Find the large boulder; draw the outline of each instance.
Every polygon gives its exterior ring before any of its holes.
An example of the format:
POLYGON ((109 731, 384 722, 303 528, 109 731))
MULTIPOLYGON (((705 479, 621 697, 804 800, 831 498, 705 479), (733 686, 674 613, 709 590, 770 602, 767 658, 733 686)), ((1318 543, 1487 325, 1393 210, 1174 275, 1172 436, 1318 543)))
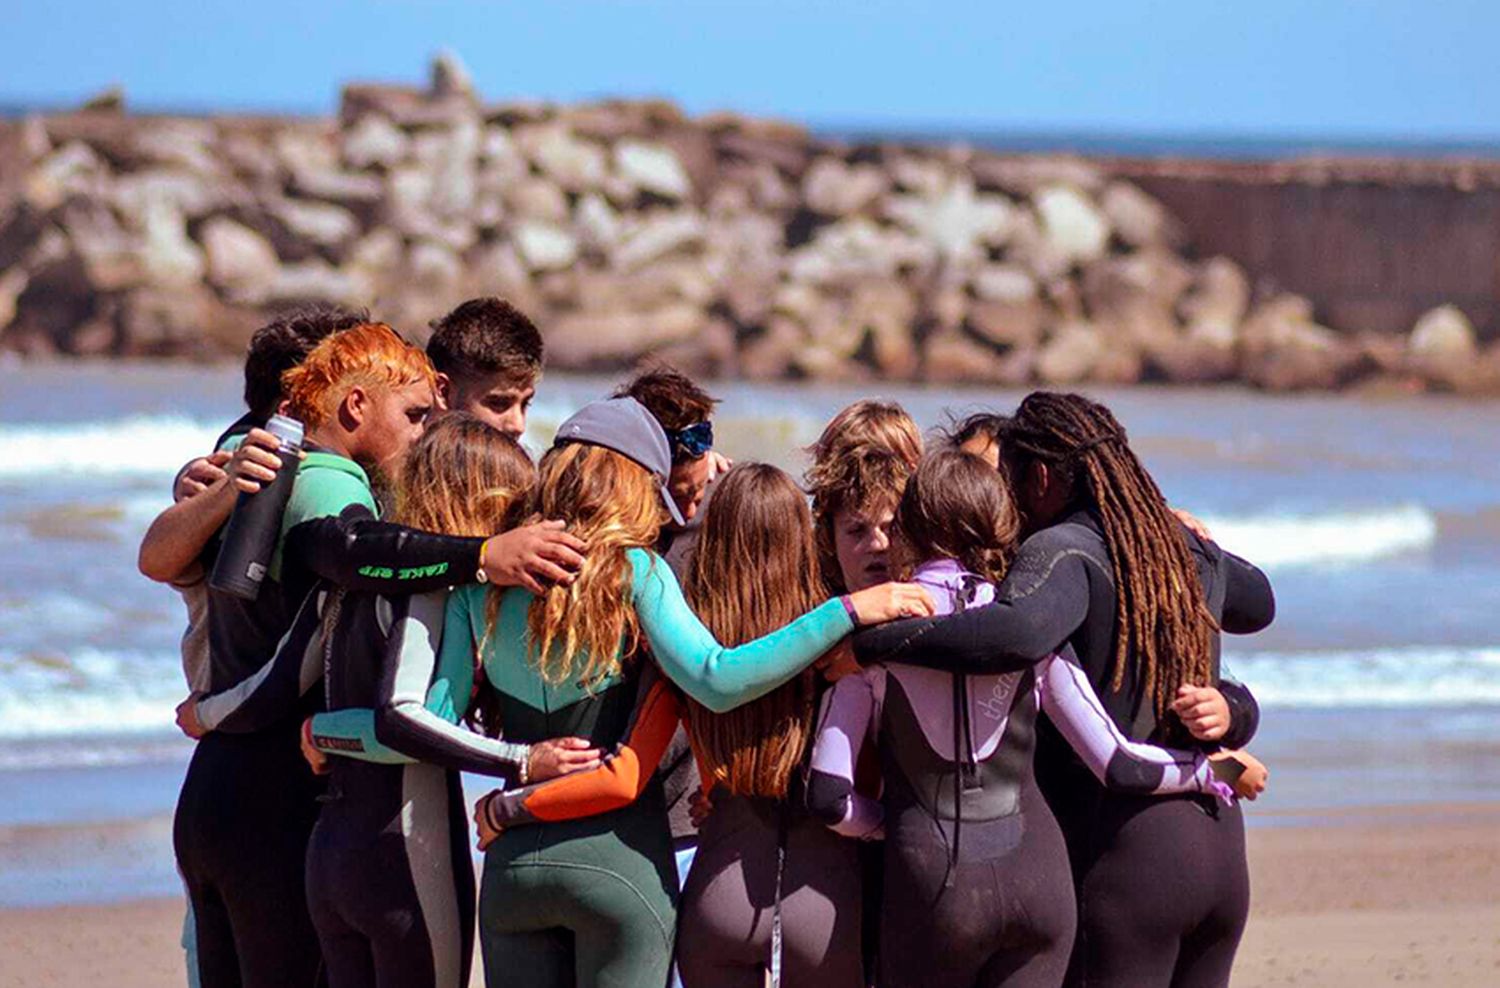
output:
POLYGON ((225 216, 216 216, 207 221, 199 234, 206 258, 208 279, 211 283, 232 293, 257 286, 267 286, 273 281, 279 268, 279 261, 274 248, 268 240, 256 231, 225 216))
POLYGON ((518 224, 514 231, 513 236, 520 258, 531 271, 545 271, 567 268, 577 260, 579 250, 577 239, 566 229, 544 222, 529 221, 518 224))
POLYGON ((1036 362, 1036 374, 1043 383, 1055 386, 1076 384, 1089 379, 1108 354, 1109 346, 1102 334, 1092 326, 1082 323, 1060 325, 1041 348, 1036 362))
POLYGON ((628 139, 617 144, 614 149, 614 162, 617 174, 634 188, 654 195, 673 200, 688 199, 692 193, 692 185, 682 164, 673 150, 660 144, 628 139))
POLYGON ((815 212, 832 217, 840 217, 866 210, 888 190, 890 182, 884 170, 871 165, 863 164, 850 166, 834 156, 820 156, 811 164, 802 179, 802 195, 807 207, 815 212))
POLYGON ((1016 348, 1002 355, 959 331, 949 330, 930 335, 923 343, 922 378, 928 382, 944 384, 955 383, 987 384, 1008 387, 1019 387, 1031 381, 1035 372, 1036 350, 1024 347, 1016 348))
POLYGON ((680 303, 667 305, 653 311, 575 311, 556 316, 547 327, 548 362, 566 370, 612 370, 635 362, 654 350, 689 339, 706 323, 704 311, 694 306, 680 303))
POLYGON ((310 200, 282 198, 268 204, 269 212, 294 235, 321 247, 338 247, 355 237, 360 231, 359 221, 349 210, 337 205, 310 200))
POLYGON ((1218 343, 1227 349, 1232 348, 1238 337, 1240 326, 1248 310, 1250 298, 1249 280, 1239 265, 1226 257, 1212 257, 1198 266, 1191 286, 1178 302, 1178 311, 1191 336, 1209 342, 1218 343))
POLYGON ((1363 362, 1356 346, 1315 321, 1310 301, 1299 296, 1281 295, 1257 306, 1244 323, 1241 335, 1241 374, 1251 383, 1270 391, 1335 390, 1355 378, 1363 362))
POLYGON ((1100 198, 1100 208, 1117 236, 1128 246, 1139 249, 1148 247, 1173 248, 1181 246, 1185 232, 1182 227, 1160 202, 1130 182, 1114 181, 1105 187, 1100 198))
POLYGON ((1417 320, 1407 340, 1407 348, 1412 368, 1432 384, 1441 388, 1463 390, 1467 379, 1474 375, 1480 350, 1475 332, 1466 314, 1456 306, 1446 305, 1428 311, 1417 320))
POLYGON ((1000 247, 1007 243, 1014 230, 1015 210, 1008 200, 1000 196, 978 193, 970 177, 961 176, 933 194, 896 196, 887 201, 886 212, 889 217, 924 243, 936 249, 940 257, 951 264, 972 264, 984 259, 989 247, 1000 247))
POLYGON ((1040 221, 1042 235, 1047 245, 1056 255, 1076 264, 1086 264, 1102 257, 1108 248, 1111 230, 1109 222, 1090 197, 1076 188, 1066 185, 1053 185, 1040 190, 1036 195, 1033 204, 1040 221))
POLYGON ((340 135, 340 146, 343 160, 350 168, 363 169, 376 165, 391 166, 405 159, 410 151, 411 141, 408 135, 383 115, 376 113, 369 113, 363 115, 340 135))
POLYGON ((706 225, 701 215, 691 210, 650 212, 627 223, 623 235, 610 257, 612 266, 621 271, 630 271, 681 249, 701 243, 706 231, 706 225))
POLYGON ((557 123, 545 123, 518 128, 513 135, 519 148, 542 173, 552 179, 566 191, 581 193, 602 187, 608 174, 606 151, 596 143, 578 138, 564 125, 557 123))

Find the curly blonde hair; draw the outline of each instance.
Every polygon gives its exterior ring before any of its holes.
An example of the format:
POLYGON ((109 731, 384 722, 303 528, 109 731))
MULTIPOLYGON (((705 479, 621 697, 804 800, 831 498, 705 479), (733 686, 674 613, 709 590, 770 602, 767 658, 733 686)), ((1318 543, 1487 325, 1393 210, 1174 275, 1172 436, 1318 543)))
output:
POLYGON ((811 500, 819 567, 825 587, 831 596, 848 592, 838 564, 833 528, 835 514, 847 508, 875 515, 896 505, 922 454, 922 437, 913 419, 899 404, 866 399, 854 403, 837 413, 808 451, 813 460, 803 479, 811 500))

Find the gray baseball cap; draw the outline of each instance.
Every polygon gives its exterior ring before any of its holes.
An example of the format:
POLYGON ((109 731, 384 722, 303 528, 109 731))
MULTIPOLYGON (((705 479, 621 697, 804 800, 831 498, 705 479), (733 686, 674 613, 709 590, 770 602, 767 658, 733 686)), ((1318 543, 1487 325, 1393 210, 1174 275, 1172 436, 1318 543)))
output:
POLYGON ((590 402, 562 423, 554 440, 554 447, 573 442, 594 444, 616 451, 642 466, 655 477, 662 500, 675 524, 680 527, 686 525, 667 487, 671 467, 671 451, 666 435, 659 423, 641 403, 628 396, 590 402))

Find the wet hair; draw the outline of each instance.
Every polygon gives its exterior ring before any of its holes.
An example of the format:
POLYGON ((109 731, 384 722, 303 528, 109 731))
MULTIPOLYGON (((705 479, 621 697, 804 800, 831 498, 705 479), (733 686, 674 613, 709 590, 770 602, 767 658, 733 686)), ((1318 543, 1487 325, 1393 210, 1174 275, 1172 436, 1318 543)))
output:
POLYGON ((941 430, 941 436, 944 444, 957 449, 977 438, 983 438, 998 447, 1002 444, 1005 431, 1010 421, 1010 417, 996 413, 980 411, 961 418, 952 419, 947 427, 941 430))
POLYGON ((1129 447, 1125 430, 1105 406, 1079 395, 1038 391, 1024 399, 1006 433, 1002 451, 1013 477, 1024 477, 1030 462, 1046 463, 1077 505, 1091 507, 1099 517, 1113 569, 1116 597, 1115 645, 1111 688, 1120 690, 1127 662, 1132 662, 1161 725, 1179 724, 1169 708, 1180 685, 1209 682, 1216 623, 1206 605, 1197 569, 1180 526, 1153 479, 1129 447))
POLYGON ((421 350, 405 341, 384 323, 364 323, 332 334, 321 341, 299 365, 287 371, 283 377, 290 413, 312 431, 331 419, 339 405, 354 387, 381 390, 395 389, 422 382, 433 388, 436 379, 431 363, 421 350))
MULTIPOLYGON (((510 529, 524 521, 536 480, 536 467, 517 441, 468 414, 454 411, 431 422, 403 459, 391 520, 409 527, 448 535, 484 537, 510 529)), ((480 688, 464 717, 471 727, 490 736, 500 736, 500 696, 492 689, 480 688)), ((482 683, 482 668, 475 671, 482 683)))
POLYGON ((666 431, 675 431, 710 419, 718 402, 689 378, 671 366, 663 364, 642 371, 614 391, 611 398, 630 397, 641 403, 666 431))
POLYGON ((941 449, 925 456, 911 477, 897 507, 894 523, 903 552, 912 565, 936 559, 951 559, 992 583, 1002 580, 1018 540, 1020 526, 1018 513, 1005 478, 977 456, 954 449, 941 449))
MULTIPOLYGON (((622 671, 623 660, 635 654, 641 639, 639 621, 628 591, 632 567, 626 550, 653 546, 667 517, 653 474, 624 455, 602 446, 579 442, 553 447, 542 459, 535 506, 543 518, 565 520, 569 531, 588 543, 588 552, 575 580, 567 585, 553 585, 530 602, 527 621, 531 660, 545 682, 554 684, 577 679, 589 687, 622 671)), ((494 631, 501 590, 492 587, 487 604, 486 640, 494 631)))
POLYGON ((482 297, 463 302, 450 312, 430 323, 431 333, 425 350, 437 371, 451 378, 466 380, 499 375, 518 386, 530 384, 541 374, 544 358, 543 339, 532 321, 511 303, 495 297, 482 297))
MULTIPOLYGON (((710 505, 683 584, 687 601, 717 640, 731 648, 779 629, 820 604, 826 598, 817 573, 811 516, 805 498, 789 474, 762 462, 736 465, 720 482, 710 505)), ((733 794, 783 798, 810 739, 816 695, 815 671, 811 668, 768 694, 726 713, 716 713, 689 699, 685 706, 690 737, 710 779, 733 794)))
POLYGON ((863 399, 843 409, 829 422, 816 442, 807 449, 813 460, 803 480, 811 499, 819 566, 826 590, 833 596, 847 591, 838 562, 834 536, 834 518, 844 508, 871 514, 896 504, 922 454, 922 439, 916 424, 899 404, 863 399))
POLYGON ((267 419, 276 412, 283 397, 282 379, 285 372, 301 363, 319 342, 333 333, 369 322, 368 312, 321 305, 292 309, 254 332, 248 344, 244 368, 244 400, 251 413, 258 418, 267 419))

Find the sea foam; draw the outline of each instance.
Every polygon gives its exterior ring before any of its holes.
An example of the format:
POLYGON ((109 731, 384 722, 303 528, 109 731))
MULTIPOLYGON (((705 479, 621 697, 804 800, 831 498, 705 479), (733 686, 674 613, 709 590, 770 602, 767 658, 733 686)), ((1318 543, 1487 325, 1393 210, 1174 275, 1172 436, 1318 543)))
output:
POLYGON ((1500 705, 1500 647, 1427 647, 1415 646, 1351 651, 1318 651, 1283 653, 1255 653, 1225 656, 1226 671, 1247 684, 1264 707, 1439 707, 1500 705))
POLYGON ((1203 520, 1219 544, 1264 568, 1346 565, 1422 551, 1432 545, 1438 536, 1438 521, 1432 512, 1416 503, 1388 507, 1345 511, 1227 516, 1206 515, 1203 520))
POLYGON ((181 416, 134 416, 117 420, 59 424, 0 424, 0 479, 63 474, 113 476, 139 476, 162 475, 169 479, 186 461, 211 451, 214 440, 226 423, 216 425, 181 416))

